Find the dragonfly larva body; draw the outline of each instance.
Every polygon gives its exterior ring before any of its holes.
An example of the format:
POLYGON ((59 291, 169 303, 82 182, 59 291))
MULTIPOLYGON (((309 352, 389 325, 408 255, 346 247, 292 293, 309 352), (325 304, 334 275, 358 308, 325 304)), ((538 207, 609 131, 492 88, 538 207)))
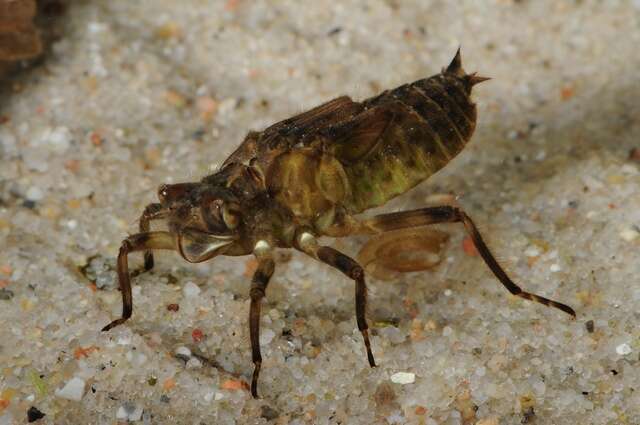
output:
MULTIPOLYGON (((259 343, 260 305, 275 266, 273 253, 276 248, 294 248, 337 269, 355 281, 355 305, 357 325, 363 336, 369 365, 375 366, 365 315, 367 290, 363 268, 353 259, 329 246, 320 246, 318 236, 340 237, 360 234, 377 235, 401 229, 406 245, 393 238, 379 239, 374 252, 388 252, 382 243, 394 251, 426 243, 406 231, 430 224, 456 222, 462 223, 480 255, 497 278, 514 295, 558 308, 575 317, 575 311, 564 304, 524 291, 510 279, 492 255, 469 216, 457 206, 446 205, 378 215, 365 220, 356 216, 365 209, 381 205, 427 179, 461 152, 472 136, 476 123, 476 108, 471 99, 472 87, 487 79, 463 71, 459 50, 450 65, 434 76, 401 86, 359 103, 343 96, 269 127, 261 132, 250 132, 242 144, 224 163, 220 170, 198 182, 163 185, 158 192, 159 203, 148 205, 140 220, 140 232, 124 239, 118 257, 118 276, 123 298, 123 315, 104 327, 105 331, 125 322, 132 315, 132 298, 127 254, 143 250, 146 270, 153 266, 152 249, 175 250, 188 262, 202 262, 220 255, 255 255, 259 263, 251 284, 249 324, 254 370, 251 387, 252 394, 257 397, 257 383, 262 361, 259 343), (150 231, 151 220, 166 220, 168 231, 150 231)), ((413 262, 405 270, 413 270, 421 262, 413 262)))

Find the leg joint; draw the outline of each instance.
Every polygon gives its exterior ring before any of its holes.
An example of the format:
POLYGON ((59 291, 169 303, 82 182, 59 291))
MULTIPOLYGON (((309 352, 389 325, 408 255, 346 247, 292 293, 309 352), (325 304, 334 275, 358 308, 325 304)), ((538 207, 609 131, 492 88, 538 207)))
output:
POLYGON ((144 210, 142 214, 143 217, 148 217, 154 215, 160 211, 162 210, 162 205, 158 203, 152 203, 148 205, 147 205, 144 210))
POLYGON ((157 203, 153 203, 146 206, 139 220, 139 228, 141 232, 145 232, 149 230, 149 222, 154 219, 159 218, 160 215, 163 208, 161 204, 157 203))
POLYGON ((132 251, 133 247, 132 243, 128 240, 130 239, 127 239, 123 240, 119 251, 120 255, 125 255, 132 251))
POLYGON ((428 208, 429 214, 433 220, 434 223, 442 222, 461 221, 466 215, 459 207, 451 206, 442 206, 436 207, 428 208))
POLYGON ((364 279, 364 272, 363 268, 359 265, 355 264, 352 268, 349 274, 349 277, 353 279, 353 280, 360 281, 364 279))
POLYGON ((273 273, 273 267, 267 267, 259 267, 254 274, 252 280, 252 285, 257 286, 266 287, 273 273))
POLYGON ((265 287, 263 286, 252 286, 250 290, 250 299, 253 300, 257 301, 262 299, 265 295, 265 287))

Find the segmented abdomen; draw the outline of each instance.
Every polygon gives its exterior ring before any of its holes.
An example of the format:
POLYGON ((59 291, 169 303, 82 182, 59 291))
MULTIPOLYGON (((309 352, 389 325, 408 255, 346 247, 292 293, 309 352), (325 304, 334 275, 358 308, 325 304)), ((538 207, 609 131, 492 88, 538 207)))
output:
POLYGON ((462 150, 473 134, 476 121, 476 108, 470 97, 471 86, 477 82, 472 75, 460 73, 446 72, 393 89, 361 102, 366 110, 381 109, 388 110, 392 117, 387 127, 370 149, 356 161, 342 161, 352 189, 352 196, 345 206, 354 213, 383 204, 390 199, 406 191, 427 178, 443 167, 462 150))

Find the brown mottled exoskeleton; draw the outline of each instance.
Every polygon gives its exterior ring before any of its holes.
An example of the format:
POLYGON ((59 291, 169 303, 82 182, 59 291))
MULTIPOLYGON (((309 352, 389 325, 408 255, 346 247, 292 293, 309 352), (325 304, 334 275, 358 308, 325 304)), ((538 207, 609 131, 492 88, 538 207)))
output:
MULTIPOLYGON (((393 89, 361 102, 343 96, 259 132, 250 132, 243 143, 224 163, 219 171, 195 183, 164 185, 157 191, 160 202, 149 205, 140 218, 140 232, 123 240, 118 259, 118 277, 123 299, 123 316, 104 327, 106 331, 126 321, 132 315, 132 300, 127 258, 130 252, 144 251, 145 269, 153 268, 153 249, 175 250, 190 263, 202 262, 219 255, 255 255, 259 263, 251 284, 249 322, 254 371, 251 386, 252 395, 257 398, 257 383, 261 365, 259 330, 261 301, 274 270, 273 250, 277 248, 294 248, 341 271, 355 282, 355 305, 357 325, 363 336, 369 365, 375 367, 365 315, 367 291, 363 269, 355 260, 331 247, 318 245, 318 236, 341 237, 352 235, 370 235, 440 223, 461 222, 482 258, 501 283, 514 295, 557 308, 575 317, 575 311, 567 305, 524 291, 510 279, 491 253, 469 216, 459 207, 448 205, 380 215, 360 220, 355 215, 369 208, 381 205, 427 179, 460 152, 471 138, 476 122, 476 108, 470 97, 472 87, 487 78, 463 72, 459 50, 450 65, 439 74, 393 89), (149 221, 166 219, 169 231, 150 231, 149 221)), ((410 250, 412 236, 402 234, 410 250)), ((395 249, 402 249, 403 244, 393 241, 395 249)))

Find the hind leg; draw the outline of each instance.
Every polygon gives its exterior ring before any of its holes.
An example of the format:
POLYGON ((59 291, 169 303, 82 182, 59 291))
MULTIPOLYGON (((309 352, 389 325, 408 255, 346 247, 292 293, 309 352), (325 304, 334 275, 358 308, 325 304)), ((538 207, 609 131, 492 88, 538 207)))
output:
POLYGON ((360 225, 370 233, 377 233, 394 230, 422 226, 431 224, 461 222, 482 258, 492 272, 505 287, 513 295, 559 309, 575 318, 576 314, 572 308, 562 303, 531 293, 524 291, 512 281, 490 251, 472 220, 461 208, 453 206, 438 206, 408 211, 379 215, 363 221, 360 225))

